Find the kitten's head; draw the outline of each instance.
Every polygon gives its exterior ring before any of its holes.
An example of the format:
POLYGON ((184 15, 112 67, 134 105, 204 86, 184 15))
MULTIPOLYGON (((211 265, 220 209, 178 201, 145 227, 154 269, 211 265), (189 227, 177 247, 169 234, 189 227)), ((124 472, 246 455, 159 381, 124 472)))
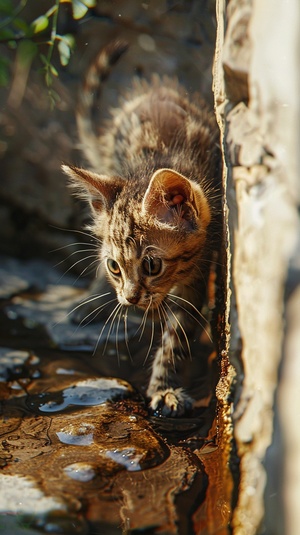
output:
POLYGON ((117 176, 105 176, 74 167, 63 166, 64 172, 68 174, 79 193, 89 201, 92 209, 94 222, 93 231, 102 241, 101 257, 105 264, 110 281, 115 288, 120 303, 124 305, 134 304, 143 309, 157 307, 174 287, 191 283, 199 266, 199 261, 206 238, 206 231, 211 218, 209 203, 202 189, 199 185, 171 169, 160 169, 154 172, 149 182, 140 181, 133 179, 129 181, 117 176))

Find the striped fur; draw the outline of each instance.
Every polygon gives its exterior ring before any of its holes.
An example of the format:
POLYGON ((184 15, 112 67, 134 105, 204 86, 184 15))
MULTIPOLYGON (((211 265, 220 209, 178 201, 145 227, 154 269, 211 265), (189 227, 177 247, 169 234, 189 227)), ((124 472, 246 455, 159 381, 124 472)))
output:
POLYGON ((143 80, 135 80, 132 88, 112 112, 103 134, 97 135, 92 121, 93 111, 98 101, 102 81, 106 79, 112 66, 127 48, 125 43, 117 42, 102 50, 87 72, 81 91, 77 113, 77 119, 81 145, 93 171, 70 166, 63 166, 73 185, 90 203, 93 216, 93 233, 102 240, 101 259, 122 306, 136 305, 150 315, 154 310, 163 326, 162 343, 155 356, 148 391, 151 408, 172 416, 181 415, 191 404, 191 399, 171 380, 170 367, 176 356, 189 353, 189 337, 193 336, 206 295, 206 287, 212 252, 216 246, 218 211, 218 133, 214 117, 199 96, 187 97, 185 91, 176 81, 155 76, 150 83, 143 80))

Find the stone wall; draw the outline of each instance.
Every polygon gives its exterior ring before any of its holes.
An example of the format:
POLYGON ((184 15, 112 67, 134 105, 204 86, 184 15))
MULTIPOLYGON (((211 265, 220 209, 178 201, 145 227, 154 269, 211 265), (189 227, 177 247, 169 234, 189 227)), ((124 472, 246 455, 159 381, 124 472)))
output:
POLYGON ((240 480, 238 502, 233 517, 234 532, 238 534, 296 534, 299 530, 300 480, 298 415, 300 397, 299 392, 299 309, 299 221, 299 83, 299 4, 297 0, 287 2, 268 0, 232 0, 227 3, 223 0, 217 2, 218 33, 214 81, 216 108, 224 146, 226 203, 225 216, 228 221, 229 252, 228 257, 228 317, 231 329, 230 354, 239 378, 234 414, 234 433, 240 460, 240 480))

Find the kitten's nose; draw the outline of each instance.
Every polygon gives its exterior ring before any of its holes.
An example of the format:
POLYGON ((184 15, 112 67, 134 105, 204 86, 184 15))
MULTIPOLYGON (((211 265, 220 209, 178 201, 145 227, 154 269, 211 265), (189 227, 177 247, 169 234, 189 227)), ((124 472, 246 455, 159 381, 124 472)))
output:
POLYGON ((140 300, 141 295, 141 291, 140 287, 136 284, 129 281, 127 281, 124 286, 123 291, 123 296, 129 304, 136 305, 140 300))
POLYGON ((136 304, 139 302, 139 296, 134 295, 132 296, 126 296, 126 300, 130 303, 135 305, 136 304))

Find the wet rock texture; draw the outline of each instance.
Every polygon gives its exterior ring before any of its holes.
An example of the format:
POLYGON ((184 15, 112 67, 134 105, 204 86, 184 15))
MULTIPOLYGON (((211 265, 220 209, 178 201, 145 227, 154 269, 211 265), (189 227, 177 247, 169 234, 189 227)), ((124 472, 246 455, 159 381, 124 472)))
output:
MULTIPOLYGON (((73 325, 69 314, 86 295, 87 279, 76 280, 77 274, 92 276, 91 261, 83 258, 95 254, 95 244, 81 231, 89 216, 86 206, 71 196, 60 169, 62 163, 83 163, 76 135, 74 111, 78 86, 88 63, 104 44, 120 36, 130 42, 129 50, 114 70, 103 92, 99 120, 104 119, 109 107, 116 105, 119 93, 128 88, 134 75, 150 77, 153 72, 179 77, 189 92, 200 91, 213 104, 211 87, 216 25, 214 1, 100 1, 84 22, 70 24, 69 3, 61 3, 61 28, 75 32, 76 49, 68 67, 62 70, 57 57, 53 59, 60 74, 53 87, 61 98, 55 110, 50 111, 48 95, 35 64, 23 93, 9 87, 3 96, 0 118, 1 183, 0 188, 0 252, 12 256, 1 258, 0 269, 0 375, 1 417, 0 532, 18 535, 33 535, 38 532, 88 535, 139 532, 173 534, 227 534, 232 511, 233 478, 229 466, 231 431, 228 396, 230 380, 226 381, 229 364, 224 361, 218 391, 219 402, 216 411, 215 386, 218 381, 217 357, 206 337, 194 341, 194 348, 203 358, 194 360, 191 377, 184 377, 197 399, 196 407, 188 418, 173 420, 150 416, 144 396, 149 371, 144 362, 151 334, 146 329, 141 340, 135 336, 140 321, 133 314, 126 334, 120 323, 117 333, 106 326, 99 341, 99 324, 73 325), (62 261, 60 274, 52 266, 62 261), (125 339, 130 337, 130 355, 125 339)), ((29 0, 24 14, 30 21, 54 3, 48 0, 40 4, 29 0)))
POLYGON ((197 380, 193 390, 199 401, 188 418, 168 419, 150 415, 143 394, 146 385, 147 369, 143 363, 148 347, 147 337, 139 341, 125 340, 120 328, 117 347, 114 332, 109 340, 99 340, 97 352, 93 355, 100 327, 96 322, 83 327, 71 323, 69 312, 84 291, 70 274, 61 279, 61 274, 43 261, 22 262, 1 257, 1 277, 4 282, 0 305, 0 336, 3 345, 0 349, 1 440, 0 445, 0 525, 4 530, 22 535, 38 532, 91 534, 96 533, 129 533, 134 530, 145 530, 149 533, 212 533, 216 530, 227 534, 231 514, 232 476, 227 463, 230 453, 229 438, 222 440, 231 429, 230 420, 224 425, 223 416, 228 387, 218 384, 219 398, 224 397, 216 413, 214 386, 218 380, 218 370, 210 343, 198 342, 198 351, 206 356, 199 369, 195 358, 192 374, 197 380), (32 286, 32 276, 37 270, 41 274, 32 286))
POLYGON ((241 461, 239 494, 232 525, 236 533, 249 535, 258 533, 295 534, 299 531, 300 472, 299 467, 299 431, 295 423, 298 417, 299 397, 299 323, 299 268, 299 143, 299 3, 295 0, 288 3, 264 1, 225 2, 221 0, 217 3, 218 33, 214 83, 218 117, 225 148, 228 225, 231 300, 228 304, 231 327, 231 356, 243 384, 237 392, 237 401, 234 416, 234 432, 241 461))

